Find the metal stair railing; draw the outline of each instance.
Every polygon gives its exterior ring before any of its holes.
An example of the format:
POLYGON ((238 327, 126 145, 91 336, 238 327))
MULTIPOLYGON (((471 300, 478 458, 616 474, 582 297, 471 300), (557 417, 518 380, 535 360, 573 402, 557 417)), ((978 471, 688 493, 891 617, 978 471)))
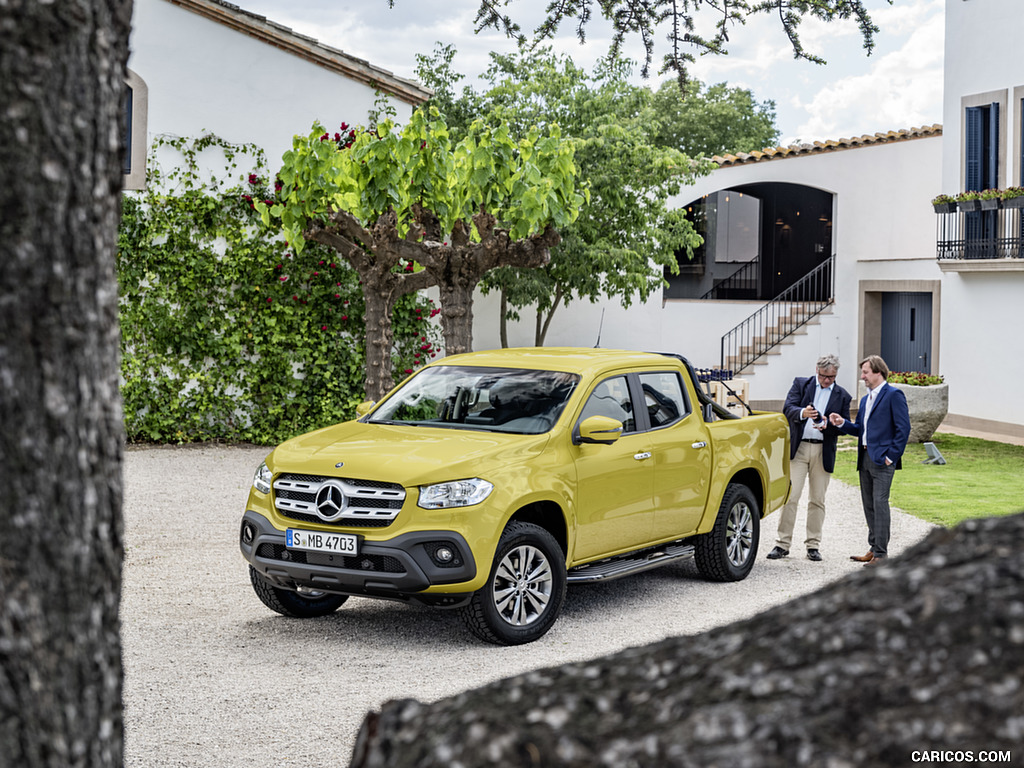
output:
POLYGON ((741 372, 823 311, 834 302, 834 273, 835 253, 829 259, 818 266, 723 336, 721 340, 721 368, 741 372))
POLYGON ((714 299, 712 300, 739 298, 733 293, 753 290, 755 299, 760 273, 760 258, 756 257, 742 266, 725 278, 714 283, 713 287, 700 297, 701 300, 714 299))

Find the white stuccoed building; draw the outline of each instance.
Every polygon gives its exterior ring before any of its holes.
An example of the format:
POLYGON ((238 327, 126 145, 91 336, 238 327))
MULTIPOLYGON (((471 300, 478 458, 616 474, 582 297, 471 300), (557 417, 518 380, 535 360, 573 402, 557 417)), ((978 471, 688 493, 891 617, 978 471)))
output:
POLYGON ((158 134, 195 138, 208 132, 234 143, 252 143, 264 148, 272 172, 279 168, 282 154, 291 147, 293 134, 307 132, 316 119, 332 133, 344 122, 365 125, 379 93, 384 94, 402 123, 431 93, 417 83, 395 76, 388 70, 349 55, 229 3, 212 0, 134 0, 128 82, 131 87, 131 165, 126 180, 126 189, 142 189, 147 148, 158 134))
MULTIPOLYGON (((795 375, 811 375, 818 355, 834 352, 841 357, 840 384, 856 394, 859 361, 868 354, 881 354, 894 370, 916 370, 943 375, 949 386, 949 426, 1024 438, 1024 348, 1021 307, 1024 300, 1024 228, 1020 210, 1005 202, 995 211, 936 213, 930 202, 938 194, 1024 185, 1024 59, 1016 52, 1024 26, 1020 0, 946 1, 944 124, 719 158, 719 169, 682 192, 674 201, 703 219, 707 244, 694 262, 681 261, 681 273, 658 298, 625 311, 616 302, 573 304, 556 315, 546 343, 589 346, 604 346, 682 352, 697 366, 722 366, 749 380, 754 407, 779 408, 795 375), (770 301, 791 289, 791 299, 821 312, 789 336, 784 312, 770 301), (783 341, 745 367, 736 353, 774 333, 783 341), (729 331, 752 317, 750 329, 738 339, 728 339, 729 331)), ((475 309, 477 349, 498 346, 497 299, 484 296, 475 309)), ((523 322, 510 327, 510 344, 532 344, 533 323, 523 322)))
MULTIPOLYGON (((748 379, 754 406, 779 407, 794 375, 809 375, 819 354, 834 352, 841 357, 840 383, 855 393, 859 359, 880 352, 895 370, 921 370, 944 375, 949 385, 949 425, 1024 437, 1024 401, 1018 393, 1024 372, 1019 316, 1024 289, 1024 232, 1019 209, 935 214, 929 201, 940 193, 1024 185, 1024 61, 1015 51, 1024 26, 1019 0, 946 1, 944 124, 719 158, 719 170, 682 192, 674 201, 703 219, 708 243, 659 296, 625 311, 617 302, 579 303, 560 309, 547 336, 548 345, 602 346, 679 352, 701 367, 723 366, 748 379), (787 292, 816 316, 792 333, 773 299, 787 292), (747 366, 740 357, 760 339, 777 332, 784 340, 747 366), (737 339, 726 335, 760 313, 737 339)), ((214 0, 135 0, 131 46, 131 165, 126 170, 127 189, 142 188, 146 148, 155 135, 199 136, 207 130, 233 142, 263 146, 273 171, 294 135, 318 120, 331 132, 343 122, 362 124, 382 91, 403 121, 431 94, 424 87, 225 2, 214 0)), ((499 346, 498 297, 477 296, 473 342, 478 350, 499 346)), ((511 345, 533 344, 531 319, 509 327, 511 345)))

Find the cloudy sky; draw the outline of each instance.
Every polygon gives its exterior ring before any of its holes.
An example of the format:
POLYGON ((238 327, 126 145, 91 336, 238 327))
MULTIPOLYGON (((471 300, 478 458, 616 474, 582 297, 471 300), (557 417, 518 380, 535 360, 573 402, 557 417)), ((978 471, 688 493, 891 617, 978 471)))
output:
MULTIPOLYGON (((692 69, 693 75, 706 83, 728 82, 731 86, 749 88, 759 101, 774 100, 783 144, 849 137, 940 123, 942 116, 943 0, 865 0, 879 30, 873 55, 866 56, 854 22, 803 23, 800 34, 805 48, 829 61, 825 66, 794 60, 787 40, 775 18, 761 17, 732 32, 728 56, 700 56, 692 69)), ((292 0, 286 4, 276 0, 232 0, 244 8, 405 77, 414 78, 415 53, 430 54, 438 41, 456 46, 455 70, 473 78, 487 67, 489 51, 509 52, 515 45, 498 32, 473 33, 476 0, 396 0, 391 10, 385 0, 292 0)), ((610 36, 606 22, 590 24, 585 45, 581 45, 568 24, 554 44, 557 50, 567 53, 579 64, 588 66, 607 51, 610 36)), ((509 5, 509 12, 527 32, 540 23, 547 0, 516 0, 509 5)), ((654 87, 667 76, 656 75, 667 43, 657 40, 650 84, 654 87)), ((627 41, 626 54, 640 62, 644 51, 637 39, 627 41)))

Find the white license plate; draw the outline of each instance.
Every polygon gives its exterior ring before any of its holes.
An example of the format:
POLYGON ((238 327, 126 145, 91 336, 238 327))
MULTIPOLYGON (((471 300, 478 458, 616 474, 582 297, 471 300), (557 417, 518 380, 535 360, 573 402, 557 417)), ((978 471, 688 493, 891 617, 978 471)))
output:
POLYGON ((286 544, 287 548, 340 554, 345 555, 357 555, 358 538, 353 535, 291 529, 286 530, 286 544))

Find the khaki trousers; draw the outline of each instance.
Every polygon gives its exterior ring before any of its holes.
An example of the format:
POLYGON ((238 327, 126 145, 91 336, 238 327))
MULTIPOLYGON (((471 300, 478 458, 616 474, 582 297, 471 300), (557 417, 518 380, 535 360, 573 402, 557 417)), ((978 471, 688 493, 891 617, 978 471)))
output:
POLYGON ((802 441, 790 465, 790 474, 792 489, 789 500, 782 511, 778 526, 777 546, 790 551, 797 513, 798 504, 806 481, 808 489, 806 532, 805 544, 807 549, 819 549, 825 515, 825 497, 831 474, 824 470, 822 462, 822 444, 802 441))

